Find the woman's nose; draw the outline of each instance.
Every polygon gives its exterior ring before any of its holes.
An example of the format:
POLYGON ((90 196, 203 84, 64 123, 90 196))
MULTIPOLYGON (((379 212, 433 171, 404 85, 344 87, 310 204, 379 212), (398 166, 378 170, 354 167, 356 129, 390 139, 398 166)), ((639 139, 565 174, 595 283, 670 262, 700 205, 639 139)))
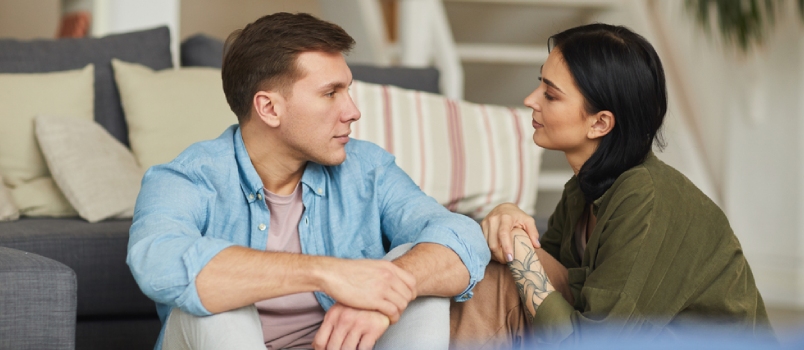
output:
POLYGON ((540 110, 541 108, 537 101, 537 93, 534 89, 534 92, 533 92, 524 99, 524 105, 528 107, 532 108, 535 110, 540 110))

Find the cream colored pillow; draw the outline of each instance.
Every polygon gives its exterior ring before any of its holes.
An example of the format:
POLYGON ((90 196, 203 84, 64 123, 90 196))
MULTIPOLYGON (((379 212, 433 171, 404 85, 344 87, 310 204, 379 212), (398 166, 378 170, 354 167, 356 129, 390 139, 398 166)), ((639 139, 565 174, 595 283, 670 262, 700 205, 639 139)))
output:
POLYGON ((488 105, 452 100, 440 95, 355 81, 349 91, 363 117, 352 125, 352 137, 374 142, 396 156, 396 162, 422 190, 450 210, 468 215, 476 219, 482 219, 497 205, 508 202, 515 203, 528 214, 534 215, 538 189, 538 177, 543 149, 534 144, 531 111, 527 109, 488 105))
POLYGON ((90 222, 95 222, 110 218, 131 218, 142 178, 144 173, 129 150, 102 127, 93 121, 39 116, 35 121, 37 139, 54 180, 65 196, 81 217, 90 222))
POLYGON ((142 168, 146 169, 154 165, 169 162, 191 144, 199 141, 216 138, 228 127, 238 121, 228 105, 222 87, 219 69, 197 67, 174 70, 165 70, 156 72, 145 66, 112 59, 112 63, 128 126, 131 149, 142 168))
POLYGON ((10 192, 3 182, 2 176, 0 176, 0 221, 11 221, 15 220, 19 218, 19 211, 12 199, 10 192))
POLYGON ((52 181, 46 164, 37 144, 34 133, 34 117, 43 114, 54 115, 65 118, 93 120, 93 97, 94 67, 90 65, 78 70, 48 73, 22 74, 0 74, 0 170, 22 215, 33 216, 73 216, 77 214, 52 181))

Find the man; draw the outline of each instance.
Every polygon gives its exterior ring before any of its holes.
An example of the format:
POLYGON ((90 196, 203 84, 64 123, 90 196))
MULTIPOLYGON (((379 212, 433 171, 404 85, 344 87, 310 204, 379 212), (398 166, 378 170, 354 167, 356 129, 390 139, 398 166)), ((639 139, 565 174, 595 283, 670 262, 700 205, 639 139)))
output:
POLYGON ((449 334, 448 299, 422 296, 451 297, 459 301, 470 299, 472 288, 482 277, 490 255, 479 226, 469 218, 451 213, 423 193, 395 163, 392 156, 373 144, 349 139, 350 125, 361 117, 347 91, 353 78, 343 56, 355 42, 342 28, 305 14, 276 13, 261 18, 229 36, 222 69, 224 93, 239 122, 216 139, 194 144, 171 162, 151 168, 144 177, 131 230, 127 262, 143 292, 155 301, 163 327, 156 349, 190 349, 367 348, 384 346, 447 347, 449 334))

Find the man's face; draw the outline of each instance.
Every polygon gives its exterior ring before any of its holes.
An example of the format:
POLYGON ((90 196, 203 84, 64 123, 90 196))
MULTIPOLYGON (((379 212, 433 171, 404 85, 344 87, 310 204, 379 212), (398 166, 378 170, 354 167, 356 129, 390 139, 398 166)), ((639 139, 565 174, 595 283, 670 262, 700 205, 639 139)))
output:
POLYGON ((294 83, 290 96, 286 96, 286 105, 280 126, 281 136, 294 157, 301 161, 310 161, 328 166, 341 164, 346 159, 345 144, 349 141, 350 127, 351 123, 360 119, 360 114, 348 93, 348 89, 352 81, 352 75, 341 53, 305 52, 299 55, 297 59, 298 66, 304 77, 294 83))

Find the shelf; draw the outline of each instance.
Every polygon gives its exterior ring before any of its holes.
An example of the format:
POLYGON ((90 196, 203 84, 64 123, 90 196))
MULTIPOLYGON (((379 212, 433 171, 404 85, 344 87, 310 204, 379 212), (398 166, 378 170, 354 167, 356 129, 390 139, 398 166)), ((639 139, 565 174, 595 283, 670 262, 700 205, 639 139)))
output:
POLYGON ((460 43, 456 45, 458 54, 462 62, 496 63, 511 64, 538 65, 543 64, 546 60, 548 56, 547 45, 522 45, 500 44, 472 44, 460 43))
POLYGON ((563 7, 589 8, 592 9, 603 9, 619 5, 622 0, 443 0, 447 2, 482 3, 489 4, 518 5, 531 5, 540 6, 563 7))

